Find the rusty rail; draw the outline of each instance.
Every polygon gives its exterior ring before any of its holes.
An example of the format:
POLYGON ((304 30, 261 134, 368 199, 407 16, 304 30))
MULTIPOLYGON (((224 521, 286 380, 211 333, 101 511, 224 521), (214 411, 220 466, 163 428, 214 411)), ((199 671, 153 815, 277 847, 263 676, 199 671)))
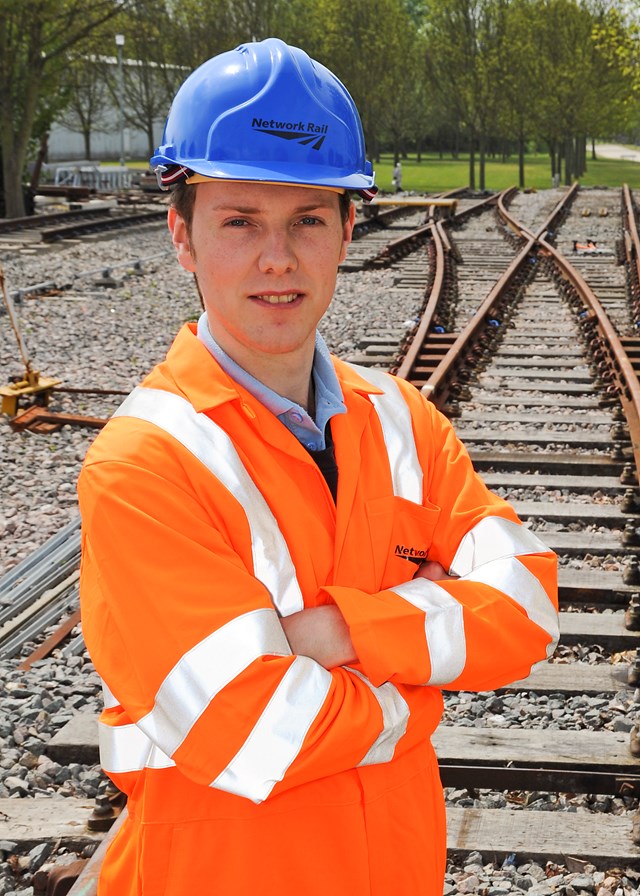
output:
POLYGON ((634 302, 640 302, 640 242, 634 208, 633 198, 629 187, 625 184, 623 188, 624 241, 627 264, 631 267, 632 291, 634 302))
MULTIPOLYGON (((517 192, 517 188, 512 187, 493 198, 502 219, 518 238, 524 239, 524 244, 505 272, 495 285, 474 316, 451 345, 447 352, 422 388, 423 392, 440 408, 445 404, 455 388, 460 371, 466 366, 466 358, 487 330, 487 317, 497 315, 497 310, 526 264, 541 235, 547 232, 561 216, 575 195, 578 187, 576 183, 557 204, 536 234, 530 233, 518 223, 508 211, 507 204, 517 192)), ((422 347, 418 334, 423 331, 421 326, 415 336, 416 343, 406 353, 416 359, 422 347)), ((408 378, 412 365, 402 363, 397 374, 408 378)))
MULTIPOLYGON (((542 236, 539 240, 542 251, 552 259, 560 275, 575 292, 584 305, 587 315, 586 321, 594 326, 604 351, 608 357, 609 367, 628 425, 636 471, 640 470, 640 383, 621 340, 598 299, 578 271, 542 236)), ((636 242, 636 250, 640 247, 636 242)))
POLYGON ((449 252, 448 240, 441 224, 436 224, 432 229, 432 236, 435 253, 435 267, 432 288, 419 324, 411 343, 405 354, 404 358, 397 371, 396 375, 404 379, 408 378, 431 329, 432 323, 437 307, 440 302, 445 280, 445 253, 447 246, 449 252))
POLYGON ((495 285, 474 316, 455 340, 442 360, 421 391, 440 408, 445 404, 452 391, 452 387, 456 384, 460 370, 466 365, 466 355, 476 343, 487 326, 487 315, 496 315, 499 304, 511 287, 516 276, 526 263, 535 244, 535 239, 532 235, 495 285))
MULTIPOLYGON (((452 254, 452 248, 443 222, 433 220, 413 234, 396 242, 400 243, 403 239, 408 243, 417 235, 426 238, 430 236, 433 242, 435 258, 435 269, 425 307, 419 324, 406 351, 402 360, 394 372, 399 377, 409 379, 429 336, 436 313, 441 301, 446 282, 446 258, 452 254)), ((486 197, 461 211, 457 211, 453 219, 458 222, 500 201, 504 194, 486 197)), ((453 364, 453 346, 450 347, 441 364, 450 356, 449 364, 453 364)), ((394 243, 387 247, 390 259, 394 251, 394 243)), ((513 196, 516 187, 506 192, 513 196)))

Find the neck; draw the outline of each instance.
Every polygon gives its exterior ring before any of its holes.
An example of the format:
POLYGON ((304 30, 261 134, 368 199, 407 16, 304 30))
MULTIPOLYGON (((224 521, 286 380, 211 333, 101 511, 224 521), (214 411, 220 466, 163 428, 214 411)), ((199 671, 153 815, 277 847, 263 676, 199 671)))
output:
POLYGON ((290 367, 283 363, 281 358, 270 370, 268 364, 259 372, 254 369, 249 372, 265 385, 280 395, 291 400, 303 407, 312 418, 315 413, 315 392, 312 374, 312 364, 296 365, 290 367))
POLYGON ((315 412, 315 392, 313 383, 312 372, 315 349, 315 340, 292 353, 257 354, 244 352, 224 338, 224 334, 214 334, 209 323, 209 332, 220 348, 240 366, 263 384, 282 396, 300 405, 314 418, 315 412))

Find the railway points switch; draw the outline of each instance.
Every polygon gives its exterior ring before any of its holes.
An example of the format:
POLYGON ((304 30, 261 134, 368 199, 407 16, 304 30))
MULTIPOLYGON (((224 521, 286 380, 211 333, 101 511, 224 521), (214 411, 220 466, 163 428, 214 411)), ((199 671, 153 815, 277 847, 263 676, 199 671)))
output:
POLYGON ((13 417, 17 414, 19 399, 28 396, 35 396, 42 405, 47 405, 52 391, 62 381, 55 378, 41 376, 38 372, 27 368, 22 379, 4 386, 0 387, 1 405, 1 412, 13 417))

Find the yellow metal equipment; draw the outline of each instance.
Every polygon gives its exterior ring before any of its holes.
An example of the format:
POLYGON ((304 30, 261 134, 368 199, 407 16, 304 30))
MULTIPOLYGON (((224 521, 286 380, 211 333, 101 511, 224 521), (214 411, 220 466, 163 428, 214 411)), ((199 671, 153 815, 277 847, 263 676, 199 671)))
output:
POLYGON ((27 368, 24 378, 19 381, 0 388, 0 397, 2 395, 1 412, 10 416, 15 416, 18 408, 18 402, 21 397, 38 395, 43 404, 47 405, 52 389, 62 381, 48 377, 41 377, 39 372, 27 368))
POLYGON ((49 377, 42 377, 39 372, 32 369, 18 326, 14 308, 6 291, 4 269, 0 264, 0 284, 6 308, 16 337, 24 368, 23 378, 0 388, 1 404, 1 412, 10 416, 15 416, 18 408, 19 398, 27 396, 37 396, 40 402, 46 405, 54 387, 60 384, 60 380, 49 377))
POLYGON ((413 196, 386 196, 380 197, 376 196, 368 204, 369 207, 374 206, 406 206, 427 207, 432 206, 450 209, 453 213, 457 205, 457 200, 455 199, 421 197, 413 196))

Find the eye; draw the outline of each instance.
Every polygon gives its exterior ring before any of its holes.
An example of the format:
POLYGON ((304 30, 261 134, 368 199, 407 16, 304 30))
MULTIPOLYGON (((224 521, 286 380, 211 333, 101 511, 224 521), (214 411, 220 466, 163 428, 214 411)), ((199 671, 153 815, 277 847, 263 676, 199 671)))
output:
POLYGON ((243 218, 234 218, 226 222, 226 226, 236 227, 240 227, 244 226, 248 224, 247 220, 243 218))
POLYGON ((307 215, 300 219, 300 223, 306 225, 314 225, 322 223, 321 219, 315 216, 311 215, 307 215))

